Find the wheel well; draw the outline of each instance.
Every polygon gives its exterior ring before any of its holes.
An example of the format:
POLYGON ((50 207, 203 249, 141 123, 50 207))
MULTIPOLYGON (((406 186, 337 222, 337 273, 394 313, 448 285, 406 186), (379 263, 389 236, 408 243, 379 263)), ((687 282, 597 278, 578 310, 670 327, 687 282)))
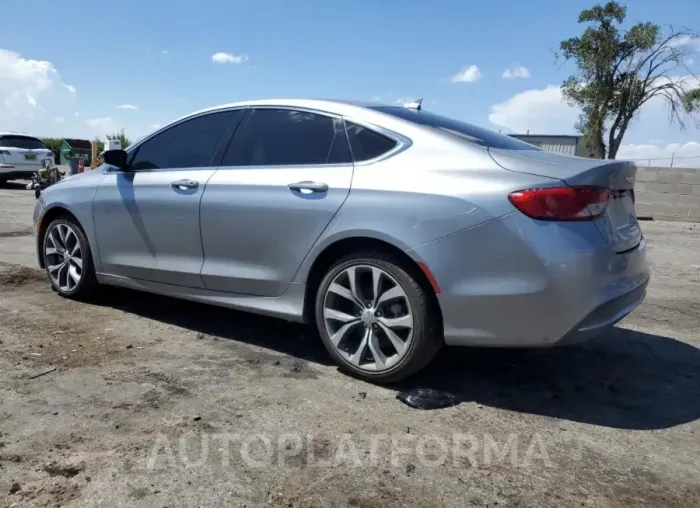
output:
POLYGON ((393 255, 399 262, 402 268, 414 277, 431 300, 431 305, 439 317, 439 323, 442 323, 442 317, 435 290, 425 274, 414 260, 402 250, 387 242, 376 239, 364 237, 352 237, 340 240, 328 246, 318 255, 311 268, 307 277, 304 304, 304 321, 313 322, 315 318, 315 308, 316 294, 324 276, 337 260, 353 253, 364 251, 379 251, 393 255))
POLYGON ((40 267, 45 269, 43 257, 41 253, 44 240, 44 236, 49 225, 57 218, 64 217, 72 219, 76 224, 80 225, 80 223, 73 213, 64 208, 56 206, 52 208, 42 217, 38 231, 37 252, 40 267))

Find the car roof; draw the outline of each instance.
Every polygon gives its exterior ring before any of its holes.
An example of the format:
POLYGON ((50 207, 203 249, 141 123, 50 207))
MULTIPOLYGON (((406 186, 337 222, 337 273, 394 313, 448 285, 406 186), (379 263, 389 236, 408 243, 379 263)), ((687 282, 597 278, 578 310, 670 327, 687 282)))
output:
POLYGON ((22 132, 4 131, 0 131, 0 137, 3 136, 20 136, 28 138, 37 139, 39 139, 38 138, 29 134, 22 132))
POLYGON ((239 107, 273 106, 290 107, 315 110, 343 116, 350 116, 361 115, 367 112, 372 112, 367 108, 386 105, 381 103, 368 101, 349 101, 322 99, 279 98, 277 99, 266 99, 234 102, 203 109, 183 116, 175 121, 205 113, 239 107))

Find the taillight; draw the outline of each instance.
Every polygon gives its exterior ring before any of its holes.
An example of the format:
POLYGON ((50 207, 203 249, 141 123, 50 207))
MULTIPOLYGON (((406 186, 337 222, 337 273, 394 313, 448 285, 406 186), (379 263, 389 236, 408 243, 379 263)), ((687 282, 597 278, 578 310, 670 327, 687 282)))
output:
POLYGON ((520 211, 533 219, 560 221, 582 221, 595 219, 605 211, 611 192, 606 188, 587 186, 572 186, 522 190, 509 194, 509 201, 520 211))

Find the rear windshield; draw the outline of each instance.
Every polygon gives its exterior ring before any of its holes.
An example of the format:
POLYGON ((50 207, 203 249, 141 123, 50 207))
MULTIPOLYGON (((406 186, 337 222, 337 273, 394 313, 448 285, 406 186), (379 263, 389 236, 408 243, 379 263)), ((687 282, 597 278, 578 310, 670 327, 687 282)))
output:
POLYGON ((46 149, 46 148, 41 141, 35 138, 24 136, 10 136, 4 135, 0 137, 0 146, 8 148, 33 149, 46 149))
POLYGON ((425 111, 393 106, 377 106, 370 108, 375 110, 419 124, 439 129, 443 131, 460 137, 483 146, 491 148, 510 150, 540 150, 539 148, 514 138, 447 117, 425 111))

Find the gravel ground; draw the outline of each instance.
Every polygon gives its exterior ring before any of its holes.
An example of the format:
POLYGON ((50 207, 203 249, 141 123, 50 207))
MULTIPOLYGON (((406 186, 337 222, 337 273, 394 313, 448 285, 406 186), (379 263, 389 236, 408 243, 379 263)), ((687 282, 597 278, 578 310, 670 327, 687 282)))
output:
POLYGON ((446 349, 428 370, 404 385, 389 388, 370 385, 337 372, 312 329, 275 320, 124 290, 103 290, 94 302, 82 305, 56 296, 35 264, 30 226, 33 195, 18 187, 0 189, 0 506, 138 507, 333 506, 373 507, 554 506, 700 506, 700 224, 644 222, 654 274, 646 302, 610 335, 576 347, 534 351, 446 349), (454 394, 456 406, 431 411, 413 410, 396 399, 397 392, 416 387, 433 388, 454 394))

